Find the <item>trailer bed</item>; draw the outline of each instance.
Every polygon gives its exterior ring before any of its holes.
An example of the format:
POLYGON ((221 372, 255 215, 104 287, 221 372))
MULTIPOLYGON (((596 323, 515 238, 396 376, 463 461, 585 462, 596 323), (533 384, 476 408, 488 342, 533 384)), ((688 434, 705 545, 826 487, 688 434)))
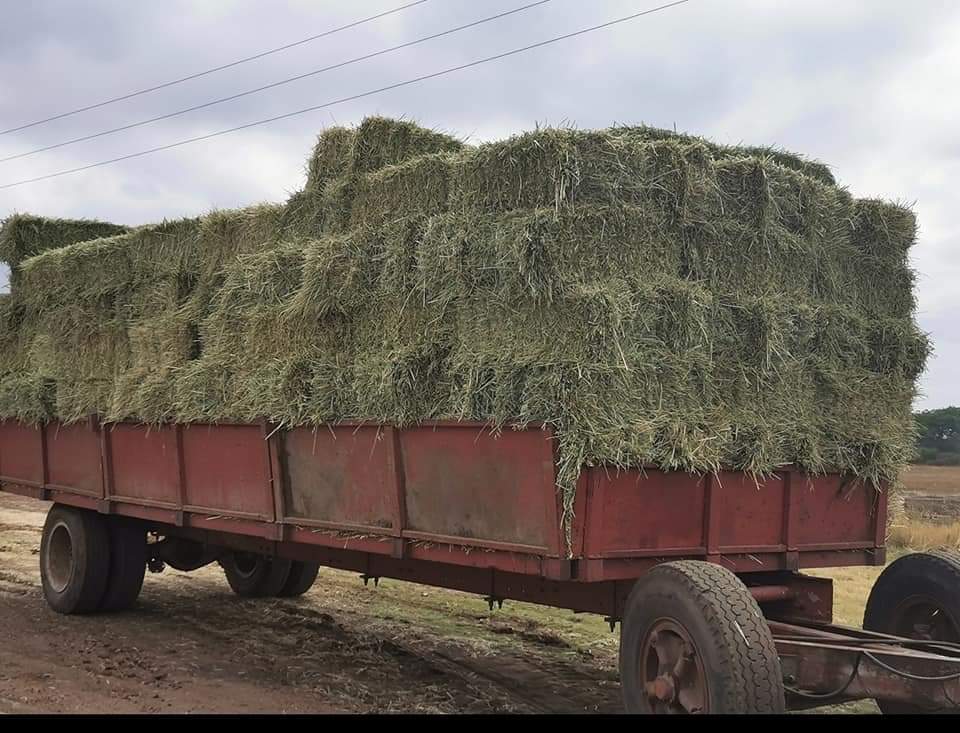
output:
POLYGON ((135 423, 100 424, 95 418, 81 423, 32 426, 10 421, 0 422, 0 484, 6 490, 55 502, 155 522, 197 538, 261 548, 265 542, 281 554, 321 557, 326 564, 413 579, 438 573, 437 565, 463 568, 455 587, 472 591, 480 581, 492 598, 517 597, 517 580, 538 578, 559 583, 550 603, 615 616, 632 582, 653 565, 668 559, 701 559, 717 562, 740 574, 816 567, 883 564, 886 496, 857 483, 847 485, 836 475, 809 477, 788 468, 760 485, 744 474, 730 472, 701 476, 652 469, 624 471, 585 467, 578 483, 569 541, 562 523, 563 507, 557 490, 553 434, 545 428, 496 431, 481 423, 437 422, 405 428, 357 423, 282 430, 268 424, 200 424, 151 426, 135 423), (611 586, 611 592, 594 593, 597 583, 611 586))
POLYGON ((887 598, 867 607, 873 633, 832 626, 832 582, 800 573, 801 568, 885 564, 886 493, 837 475, 809 476, 788 467, 760 483, 737 471, 697 475, 651 469, 582 468, 568 519, 557 486, 555 440, 548 428, 496 430, 481 423, 437 422, 402 428, 364 423, 285 429, 269 424, 102 424, 94 418, 81 423, 32 425, 0 421, 0 489, 52 502, 40 549, 42 585, 49 605, 64 614, 131 608, 140 590, 144 567, 190 570, 219 561, 235 593, 267 597, 299 595, 312 585, 319 565, 356 571, 365 582, 387 577, 482 594, 492 607, 511 599, 600 614, 621 629, 621 680, 626 710, 644 712, 763 711, 872 697, 888 709, 952 709, 960 691, 960 612, 954 577, 960 577, 960 555, 947 553, 905 556, 883 571, 870 597, 887 598), (700 647, 737 665, 735 673, 704 665, 700 647), (718 697, 729 684, 745 684, 741 697, 718 697))
POLYGON ((543 428, 496 432, 479 423, 433 423, 402 429, 382 425, 350 424, 280 430, 269 425, 215 424, 149 426, 133 423, 102 425, 93 420, 78 424, 31 426, 9 421, 0 423, 0 482, 10 491, 186 527, 218 528, 263 538, 351 548, 384 555, 433 557, 440 549, 444 561, 586 582, 634 577, 653 559, 680 557, 720 560, 734 571, 753 571, 884 563, 885 496, 859 483, 844 484, 839 475, 810 477, 788 468, 760 484, 745 474, 730 472, 699 476, 653 469, 621 471, 585 467, 578 485, 569 545, 561 524, 562 506, 556 489, 553 434, 543 428))

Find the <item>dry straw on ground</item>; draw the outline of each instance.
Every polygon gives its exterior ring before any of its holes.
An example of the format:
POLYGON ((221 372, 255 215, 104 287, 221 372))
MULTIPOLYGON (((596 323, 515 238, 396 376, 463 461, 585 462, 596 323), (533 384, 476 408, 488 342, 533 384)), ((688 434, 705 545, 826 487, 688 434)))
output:
POLYGON ((373 117, 356 129, 334 128, 323 133, 309 162, 307 185, 284 205, 266 205, 123 231, 106 228, 78 236, 70 224, 35 224, 33 239, 22 237, 22 217, 10 220, 2 232, 3 252, 16 271, 15 291, 3 302, 0 415, 22 419, 132 418, 147 421, 258 420, 305 425, 356 418, 405 424, 435 417, 489 421, 498 426, 546 422, 559 438, 559 483, 570 498, 573 478, 584 463, 706 471, 725 466, 763 476, 790 462, 812 472, 846 471, 871 481, 891 480, 911 453, 915 431, 909 407, 930 346, 913 321, 913 276, 906 255, 916 236, 912 212, 896 204, 854 199, 822 165, 771 149, 726 147, 649 128, 546 129, 475 147, 408 123, 373 117))

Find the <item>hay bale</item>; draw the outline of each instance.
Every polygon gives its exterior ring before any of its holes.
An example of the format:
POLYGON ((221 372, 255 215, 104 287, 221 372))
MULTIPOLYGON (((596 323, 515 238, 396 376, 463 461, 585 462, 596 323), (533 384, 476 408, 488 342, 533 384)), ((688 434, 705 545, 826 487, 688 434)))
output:
POLYGON ((127 231, 127 227, 93 220, 73 220, 49 218, 23 214, 15 214, 0 222, 0 261, 7 263, 10 268, 10 286, 12 291, 18 289, 20 280, 20 266, 23 261, 42 252, 71 244, 113 235, 127 231))
POLYGON ((14 214, 3 221, 0 225, 0 260, 15 268, 26 259, 47 250, 64 246, 74 243, 110 236, 127 231, 127 227, 93 220, 73 220, 49 218, 23 214, 14 214))
POLYGON ((380 117, 368 117, 361 124, 352 140, 351 172, 360 174, 372 172, 388 166, 397 165, 423 155, 458 152, 464 147, 463 143, 448 135, 423 128, 411 122, 380 117))
POLYGON ((331 216, 330 221, 343 224, 345 228, 372 226, 412 216, 428 216, 445 212, 448 205, 450 183, 454 169, 455 157, 445 152, 420 156, 398 164, 384 167, 371 173, 343 181, 345 188, 328 187, 331 208, 340 209, 331 216))
POLYGON ((772 146, 734 146, 720 145, 699 136, 680 134, 665 129, 637 126, 624 126, 611 128, 613 134, 624 134, 635 140, 649 141, 654 140, 670 140, 688 143, 697 143, 707 147, 715 159, 751 157, 761 159, 802 174, 807 178, 832 186, 836 183, 829 167, 821 162, 772 146))
POLYGON ((357 132, 348 128, 337 126, 326 129, 319 137, 312 153, 308 158, 306 171, 307 177, 305 188, 309 191, 321 192, 327 181, 343 176, 350 171, 353 158, 353 154, 357 132))

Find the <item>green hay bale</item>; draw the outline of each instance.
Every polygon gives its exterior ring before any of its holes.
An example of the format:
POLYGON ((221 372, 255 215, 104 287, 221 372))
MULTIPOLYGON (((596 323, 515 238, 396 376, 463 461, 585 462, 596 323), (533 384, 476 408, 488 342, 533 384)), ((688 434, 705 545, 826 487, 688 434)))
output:
POLYGON ((285 206, 272 204, 262 204, 237 210, 213 212, 201 218, 199 226, 199 240, 195 253, 196 270, 202 278, 214 274, 239 256, 273 248, 278 245, 282 233, 281 226, 284 220, 285 206))
POLYGON ((331 206, 347 209, 349 213, 337 211, 334 221, 345 222, 348 227, 373 226, 411 216, 427 216, 445 212, 448 205, 450 183, 456 159, 448 154, 441 153, 421 156, 406 162, 382 168, 367 175, 357 177, 350 187, 331 199, 331 206))
POLYGON ((336 126, 327 129, 320 135, 307 163, 307 172, 306 191, 321 191, 326 182, 332 179, 340 177, 348 172, 353 160, 356 131, 344 127, 336 126))
POLYGON ((418 208, 423 210, 439 204, 446 198, 446 179, 450 174, 443 169, 443 163, 452 154, 460 151, 465 146, 452 137, 424 129, 408 122, 373 117, 367 119, 355 130, 342 127, 329 128, 320 137, 308 162, 306 187, 288 200, 292 234, 307 237, 318 236, 321 232, 343 230, 354 224, 373 224, 362 217, 370 215, 382 220, 390 209, 418 208), (380 207, 375 197, 383 193, 390 198, 390 206, 380 207), (421 166, 415 165, 416 159, 425 156, 432 158, 421 166), (355 199, 359 199, 357 216, 352 215, 355 199), (396 168, 377 177, 378 170, 396 168), (420 188, 427 189, 423 197, 420 188))
POLYGON ((861 261, 857 279, 852 281, 850 295, 855 298, 858 306, 874 317, 910 318, 916 310, 915 288, 916 272, 908 265, 879 263, 874 260, 861 261))
POLYGON ((30 283, 56 283, 56 288, 29 287, 24 297, 29 314, 46 319, 43 330, 51 339, 49 348, 43 350, 40 362, 57 382, 57 412, 65 419, 77 419, 92 411, 117 419, 135 417, 160 421, 173 416, 173 384, 178 370, 200 349, 199 323, 209 309, 208 300, 221 287, 224 269, 245 252, 255 252, 275 247, 284 207, 264 205, 231 212, 216 212, 206 217, 139 228, 118 236, 49 252, 24 263, 24 273, 30 283), (73 366, 56 363, 59 353, 80 359, 73 366))
POLYGON ((133 306, 144 290, 153 289, 159 281, 174 279, 191 270, 191 262, 195 260, 198 241, 198 219, 187 219, 134 229, 124 234, 69 246, 43 253, 23 263, 22 270, 25 286, 22 298, 29 308, 38 312, 61 308, 68 310, 78 303, 85 307, 98 306, 114 312, 133 306))
POLYGON ((641 141, 670 140, 692 143, 698 143, 707 147, 715 159, 751 157, 774 163, 781 167, 795 171, 809 178, 830 186, 835 185, 836 182, 828 166, 822 163, 773 146, 730 146, 720 145, 699 136, 680 134, 664 129, 641 126, 623 126, 612 128, 611 132, 627 135, 632 139, 641 141))
POLYGON ((804 165, 782 166, 782 159, 754 149, 723 148, 698 139, 641 128, 615 128, 611 130, 584 132, 566 129, 545 129, 467 150, 458 156, 462 163, 456 174, 457 186, 452 206, 454 210, 506 211, 517 208, 562 207, 586 203, 603 204, 631 203, 640 206, 659 205, 667 221, 677 224, 704 224, 721 218, 734 219, 745 209, 749 218, 745 225, 765 224, 776 212, 775 203, 766 183, 768 177, 793 174, 796 179, 824 185, 824 177, 810 178, 804 165), (734 213, 724 207, 734 204, 734 213))
POLYGON ((285 317, 290 323, 300 323, 306 329, 333 314, 348 315, 365 307, 367 299, 376 286, 383 255, 382 242, 368 232, 361 231, 354 234, 323 238, 305 245, 302 282, 286 306, 285 317))
POLYGON ((129 363, 118 375, 109 398, 109 409, 104 413, 108 420, 121 420, 149 415, 152 422, 164 422, 173 418, 174 386, 176 371, 198 356, 199 348, 195 316, 186 307, 171 311, 161 311, 155 317, 139 319, 128 324, 127 331, 130 353, 129 363))
POLYGON ((932 349, 929 337, 918 329, 911 319, 886 318, 870 321, 868 328, 867 338, 869 346, 869 356, 865 366, 873 372, 902 377, 910 382, 915 381, 922 373, 932 349))
POLYGON ((328 183, 320 197, 321 219, 324 234, 333 234, 357 228, 369 228, 413 216, 425 216, 443 213, 448 207, 450 181, 456 160, 446 153, 419 157, 407 162, 381 169, 369 174, 352 174, 328 183))
POLYGON ((324 229, 324 203, 322 194, 309 188, 293 193, 287 200, 284 210, 281 226, 284 238, 314 238, 320 236, 324 229))
POLYGON ((901 204, 893 204, 871 199, 861 199, 856 201, 849 222, 851 241, 865 256, 881 262, 901 264, 905 263, 909 248, 915 244, 917 230, 916 217, 909 208, 901 204))
POLYGON ((21 262, 39 253, 78 242, 86 241, 114 235, 127 231, 127 227, 93 220, 72 220, 48 218, 24 214, 15 214, 4 220, 0 226, 0 260, 10 265, 12 269, 17 268, 21 262))
POLYGON ((39 424, 52 419, 56 416, 54 384, 35 373, 22 371, 0 375, 0 414, 4 419, 17 421, 33 425, 39 424))
POLYGON ((129 353, 122 323, 103 321, 97 325, 95 339, 89 335, 94 329, 87 324, 85 331, 82 326, 90 320, 89 314, 78 313, 69 319, 67 313, 57 313, 44 317, 34 325, 35 334, 23 348, 24 368, 15 373, 35 387, 23 394, 28 405, 34 405, 38 391, 44 398, 44 404, 49 407, 49 415, 69 422, 82 419, 94 414, 106 414, 109 404, 109 395, 118 372, 127 362, 129 353))
POLYGON ((0 294, 0 370, 9 363, 15 356, 23 319, 23 306, 9 293, 0 294))
MULTIPOLYGON (((233 419, 255 420, 276 417, 282 407, 273 378, 286 356, 298 352, 305 332, 294 327, 287 327, 283 315, 286 299, 300 284, 304 261, 305 243, 297 241, 259 252, 239 256, 224 268, 222 285, 196 330, 195 337, 186 342, 187 348, 172 403, 165 403, 179 419, 222 419, 226 413, 233 419), (219 404, 225 414, 211 413, 211 404, 219 404), (211 389, 222 400, 218 403, 211 403, 211 389)), ((189 314, 180 333, 190 336, 188 328, 195 315, 189 314)))
POLYGON ((461 154, 450 209, 459 212, 491 212, 527 208, 558 208, 583 204, 607 205, 629 203, 640 205, 659 202, 675 220, 701 217, 713 189, 709 150, 700 144, 671 140, 637 143, 608 131, 584 132, 569 130, 546 129, 514 137, 502 142, 486 144, 461 154))
POLYGON ((403 340, 387 337, 387 345, 380 345, 370 353, 360 353, 354 363, 352 391, 358 398, 353 412, 358 417, 402 425, 414 423, 420 420, 442 418, 449 414, 447 395, 449 391, 448 372, 445 362, 449 354, 449 345, 435 335, 425 339, 425 334, 418 339, 403 340))
MULTIPOLYGON (((227 360, 216 361, 212 356, 199 360, 193 361, 177 372, 177 378, 173 384, 174 400, 172 407, 172 419, 184 422, 215 422, 240 420, 241 416, 234 414, 231 409, 236 391, 233 378, 233 364, 227 360)), ((165 410, 169 411, 170 407, 165 405, 165 410)), ((156 419, 164 419, 159 414, 156 419)))
POLYGON ((912 211, 903 205, 864 199, 854 201, 852 211, 847 221, 849 240, 855 254, 851 258, 851 267, 857 273, 849 279, 858 304, 874 316, 903 318, 910 317, 916 306, 914 293, 916 276, 909 262, 908 251, 916 242, 916 219, 912 211))
POLYGON ((411 122, 380 117, 368 117, 361 123, 353 139, 351 169, 352 173, 369 173, 386 167, 400 164, 420 156, 441 153, 455 153, 464 148, 463 143, 448 135, 425 129, 411 122))

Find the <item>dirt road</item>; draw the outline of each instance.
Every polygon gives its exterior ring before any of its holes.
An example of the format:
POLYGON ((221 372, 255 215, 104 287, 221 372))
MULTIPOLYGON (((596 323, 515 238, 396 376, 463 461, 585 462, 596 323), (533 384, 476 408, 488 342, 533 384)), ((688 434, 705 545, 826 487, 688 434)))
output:
POLYGON ((147 577, 137 608, 118 614, 67 618, 49 611, 40 593, 37 555, 45 505, 0 492, 0 713, 274 712, 615 712, 621 709, 616 670, 616 636, 606 632, 601 619, 512 603, 492 613, 479 597, 388 581, 366 588, 355 575, 324 569, 312 591, 297 600, 243 600, 233 596, 216 565, 188 575, 170 570, 147 577))

